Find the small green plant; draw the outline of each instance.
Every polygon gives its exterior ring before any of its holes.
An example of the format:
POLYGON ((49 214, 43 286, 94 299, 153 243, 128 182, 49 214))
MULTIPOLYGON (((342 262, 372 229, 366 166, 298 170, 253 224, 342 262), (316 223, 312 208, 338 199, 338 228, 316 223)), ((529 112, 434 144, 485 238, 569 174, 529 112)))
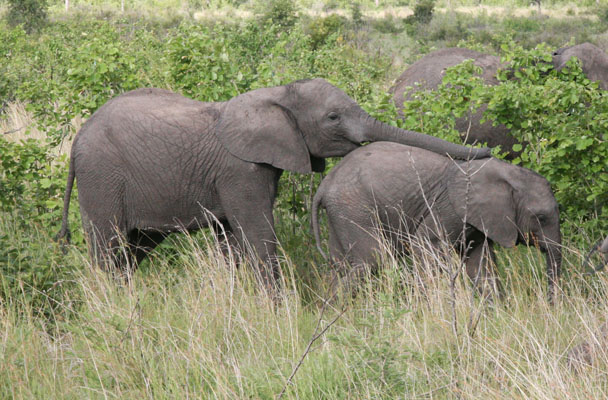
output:
POLYGON ((429 23, 433 16, 435 4, 435 0, 418 0, 414 8, 414 12, 412 16, 413 21, 418 23, 425 24, 429 23))
POLYGON ((375 29, 382 33, 398 33, 404 30, 405 28, 399 19, 395 18, 392 14, 388 14, 383 18, 374 20, 373 24, 372 24, 375 29))
POLYGON ((8 0, 9 10, 7 17, 10 24, 15 25, 23 24, 23 25, 27 32, 37 31, 46 23, 48 6, 46 0, 8 0))
POLYGON ((311 21, 308 27, 310 33, 311 43, 313 48, 316 49, 326 41, 330 35, 339 31, 343 28, 346 22, 345 18, 337 14, 332 14, 328 16, 316 18, 311 21))
POLYGON ((354 1, 351 5, 351 19, 353 23, 355 26, 359 26, 362 24, 363 20, 363 16, 360 3, 354 1))
POLYGON ((295 0, 271 0, 267 2, 263 1, 259 2, 258 7, 261 12, 261 19, 263 23, 271 23, 284 28, 290 28, 295 25, 298 18, 297 13, 297 5, 295 0))

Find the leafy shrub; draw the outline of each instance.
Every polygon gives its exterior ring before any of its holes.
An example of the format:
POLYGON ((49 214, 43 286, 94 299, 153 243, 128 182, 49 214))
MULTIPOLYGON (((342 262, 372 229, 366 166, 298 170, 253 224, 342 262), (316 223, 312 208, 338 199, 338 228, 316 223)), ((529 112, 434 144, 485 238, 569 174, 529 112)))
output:
POLYGON ((402 32, 405 28, 401 23, 401 21, 389 13, 385 18, 377 19, 373 21, 372 26, 378 31, 382 33, 397 33, 402 32))
POLYGON ((290 28, 297 22, 297 6, 295 0, 271 0, 269 1, 264 1, 260 2, 258 7, 261 9, 261 19, 262 23, 271 23, 284 28, 290 28))
POLYGON ((32 221, 49 223, 60 217, 63 203, 63 191, 65 184, 66 158, 54 159, 50 154, 49 147, 33 139, 29 139, 18 143, 10 142, 0 136, 0 201, 1 211, 8 212, 18 211, 20 215, 31 223, 32 221))
POLYGON ((435 4, 435 0, 418 0, 414 8, 414 14, 407 18, 407 22, 413 22, 423 24, 429 23, 433 17, 434 10, 435 4))
POLYGON ((309 23, 308 28, 311 39, 311 44, 314 50, 323 44, 331 34, 338 32, 343 28, 346 22, 345 18, 337 14, 332 14, 326 17, 319 17, 314 19, 309 23))
MULTIPOLYGON (((264 36, 268 34, 260 31, 255 33, 248 29, 239 33, 237 29, 229 26, 217 26, 210 28, 198 25, 184 24, 172 33, 167 49, 168 72, 174 86, 189 96, 204 101, 216 101, 229 99, 249 89, 257 59, 259 49, 255 49, 236 45, 234 43, 253 33, 264 36)), ((259 36, 251 36, 250 40, 254 43, 258 43, 259 36)))
MULTIPOLYGON (((538 55, 539 49, 527 51, 511 43, 505 50, 515 69, 515 80, 505 81, 494 89, 488 110, 490 116, 512 128, 515 137, 528 143, 520 157, 514 161, 537 171, 552 183, 563 212, 571 220, 587 221, 588 228, 597 224, 606 229, 606 223, 595 219, 608 211, 608 177, 605 172, 604 160, 608 157, 608 144, 603 137, 608 127, 608 101, 598 88, 597 83, 590 82, 582 72, 578 60, 569 60, 568 67, 558 73, 550 69, 547 63, 551 59, 549 51, 545 51, 543 59, 538 55)), ((541 46, 540 51, 547 50, 541 46)))
POLYGON ((598 8, 596 14, 598 17, 601 23, 605 24, 608 23, 608 6, 604 6, 606 5, 599 7, 598 8))
POLYGON ((354 25, 356 26, 360 26, 363 22, 363 16, 360 3, 356 2, 353 2, 350 7, 351 13, 351 19, 354 25))
POLYGON ((7 15, 8 22, 14 25, 23 25, 26 31, 30 32, 38 30, 46 23, 48 6, 46 0, 8 0, 9 8, 7 15))

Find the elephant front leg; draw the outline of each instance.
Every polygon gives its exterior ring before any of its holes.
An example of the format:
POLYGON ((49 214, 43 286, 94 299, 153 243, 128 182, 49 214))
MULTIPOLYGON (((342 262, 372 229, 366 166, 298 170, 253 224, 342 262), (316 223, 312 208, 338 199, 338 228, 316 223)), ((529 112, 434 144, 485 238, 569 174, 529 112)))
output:
POLYGON ((495 269, 495 254, 493 248, 493 243, 490 241, 482 241, 478 243, 474 243, 472 248, 468 251, 465 262, 467 274, 480 294, 485 298, 494 298, 503 299, 503 290, 495 269))
POLYGON ((220 198, 234 241, 238 244, 241 254, 248 255, 255 268, 254 271, 257 279, 273 297, 279 289, 280 273, 279 263, 276 256, 276 246, 277 240, 275 234, 272 208, 275 192, 267 189, 268 185, 258 185, 267 190, 260 190, 256 187, 251 188, 252 177, 249 182, 241 184, 234 184, 226 186, 219 190, 220 198))

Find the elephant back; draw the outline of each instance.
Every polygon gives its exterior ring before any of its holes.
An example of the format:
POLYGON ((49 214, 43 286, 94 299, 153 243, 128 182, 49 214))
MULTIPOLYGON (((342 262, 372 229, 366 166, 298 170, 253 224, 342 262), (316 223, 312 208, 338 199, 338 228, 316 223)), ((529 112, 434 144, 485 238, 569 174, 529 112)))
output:
MULTIPOLYGON (((415 92, 421 90, 434 90, 440 85, 444 77, 446 69, 459 64, 468 59, 474 60, 474 64, 482 69, 481 79, 488 85, 498 85, 497 72, 499 68, 505 68, 506 64, 500 62, 500 57, 481 53, 473 50, 462 48, 448 48, 429 53, 406 69, 391 89, 394 104, 398 109, 402 108, 404 101, 410 100, 415 92)), ((499 124, 495 126, 492 120, 480 122, 487 107, 485 104, 468 115, 455 119, 455 128, 460 132, 463 139, 467 144, 486 143, 490 147, 501 146, 502 150, 509 152, 508 158, 516 157, 519 153, 512 151, 513 145, 518 142, 510 135, 509 130, 505 125, 499 124)))
POLYGON ((411 99, 411 94, 406 92, 407 87, 413 87, 415 92, 417 85, 420 89, 427 90, 432 90, 437 88, 443 79, 446 69, 457 65, 468 59, 473 59, 475 65, 482 68, 482 78, 486 84, 493 85, 499 84, 495 74, 501 65, 498 57, 463 48, 448 48, 429 53, 408 67, 396 81, 394 86, 389 90, 393 95, 393 100, 398 107, 402 106, 403 101, 411 99))
POLYGON ((553 66, 558 71, 565 67, 570 58, 577 57, 581 63, 582 70, 591 81, 598 82, 601 89, 608 90, 608 55, 600 48, 590 43, 584 43, 567 47, 556 50, 553 54, 553 66))

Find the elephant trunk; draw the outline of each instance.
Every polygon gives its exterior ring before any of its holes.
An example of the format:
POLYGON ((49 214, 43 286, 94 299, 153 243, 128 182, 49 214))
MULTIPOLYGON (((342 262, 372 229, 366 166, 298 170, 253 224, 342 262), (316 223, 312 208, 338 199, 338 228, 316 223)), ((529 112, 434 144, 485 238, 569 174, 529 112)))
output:
POLYGON ((448 155, 457 159, 469 160, 473 159, 486 158, 491 156, 491 150, 488 148, 476 148, 468 147, 449 142, 439 138, 432 136, 398 128, 373 119, 372 127, 368 133, 368 141, 374 142, 379 141, 386 141, 393 142, 425 149, 444 155, 448 155))
POLYGON ((553 304, 554 303, 556 287, 558 286, 561 273, 562 256, 561 247, 561 240, 557 240, 546 247, 546 265, 548 284, 548 297, 549 303, 553 304))

